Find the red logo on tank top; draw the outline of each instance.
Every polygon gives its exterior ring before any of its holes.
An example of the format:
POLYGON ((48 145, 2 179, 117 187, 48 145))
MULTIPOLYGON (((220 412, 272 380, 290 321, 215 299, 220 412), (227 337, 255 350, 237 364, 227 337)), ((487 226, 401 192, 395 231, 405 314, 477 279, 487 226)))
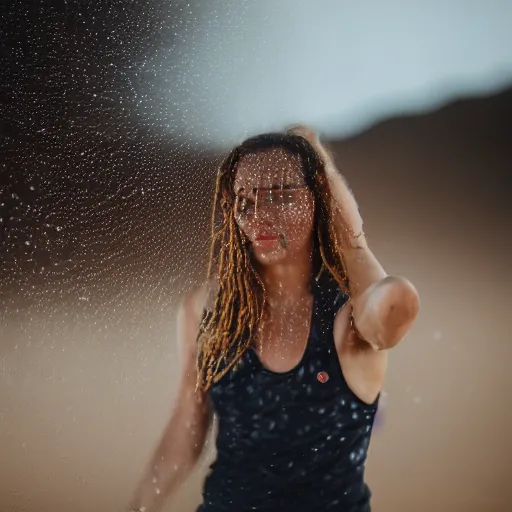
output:
POLYGON ((322 371, 317 374, 317 378, 320 383, 325 383, 329 380, 329 376, 327 372, 323 371, 322 371))

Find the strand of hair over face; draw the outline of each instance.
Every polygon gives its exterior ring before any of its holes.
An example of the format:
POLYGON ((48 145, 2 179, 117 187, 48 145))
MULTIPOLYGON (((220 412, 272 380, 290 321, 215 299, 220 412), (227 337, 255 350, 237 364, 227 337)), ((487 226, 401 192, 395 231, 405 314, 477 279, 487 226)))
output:
MULTIPOLYGON (((246 237, 239 228, 235 218, 234 205, 234 180, 238 161, 252 149, 244 151, 242 145, 231 152, 221 165, 217 174, 211 229, 211 244, 207 280, 218 279, 219 287, 211 310, 204 312, 198 336, 197 388, 206 391, 217 382, 239 362, 244 354, 256 341, 258 330, 262 325, 266 294, 264 284, 252 265, 246 237)), ((315 197, 315 250, 321 263, 321 271, 326 269, 334 278, 342 290, 348 291, 348 282, 342 256, 333 221, 338 212, 333 207, 322 160, 305 138, 296 135, 288 136, 279 135, 287 140, 286 149, 294 148, 301 155, 305 173, 309 173, 315 197)), ((265 149, 265 140, 258 141, 256 136, 248 145, 252 143, 256 151, 265 149)), ((271 138, 270 133, 260 137, 271 138)), ((268 148, 273 147, 266 142, 268 148)))

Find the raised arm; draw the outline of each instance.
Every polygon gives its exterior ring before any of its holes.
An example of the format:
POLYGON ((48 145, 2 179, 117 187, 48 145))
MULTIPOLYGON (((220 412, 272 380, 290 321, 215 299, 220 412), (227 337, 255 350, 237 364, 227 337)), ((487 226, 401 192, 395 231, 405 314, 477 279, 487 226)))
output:
POLYGON ((196 362, 197 355, 196 340, 207 291, 202 288, 184 298, 179 308, 177 322, 177 339, 180 356, 180 377, 177 397, 168 423, 149 463, 128 510, 144 512, 156 512, 163 506, 168 497, 174 493, 185 480, 194 467, 202 452, 212 416, 208 401, 201 391, 196 391, 196 379, 197 375, 196 362))
POLYGON ((333 159, 312 130, 304 126, 291 127, 290 132, 304 137, 312 144, 324 161, 326 175, 335 208, 339 214, 333 219, 348 277, 354 325, 360 337, 376 350, 390 349, 403 339, 412 326, 419 310, 419 299, 417 291, 409 281, 402 277, 388 275, 368 246, 363 229, 363 221, 356 201, 346 181, 335 165, 333 159))

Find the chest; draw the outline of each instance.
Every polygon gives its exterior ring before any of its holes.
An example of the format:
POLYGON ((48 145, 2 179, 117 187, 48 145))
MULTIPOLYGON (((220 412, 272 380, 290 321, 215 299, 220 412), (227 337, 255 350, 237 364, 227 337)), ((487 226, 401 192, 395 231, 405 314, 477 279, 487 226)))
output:
POLYGON ((314 316, 314 305, 312 300, 295 308, 283 311, 278 311, 267 317, 260 327, 254 345, 252 349, 264 367, 271 371, 279 373, 288 372, 297 366, 303 359, 311 332, 314 316))
POLYGON ((348 439, 347 433, 368 433, 373 417, 373 408, 361 403, 346 385, 335 357, 331 354, 315 350, 310 347, 301 363, 289 373, 277 374, 264 368, 251 350, 245 354, 243 364, 237 371, 227 375, 211 389, 210 394, 223 436, 223 442, 237 450, 241 444, 255 440, 264 441, 275 450, 279 450, 285 438, 292 443, 300 443, 311 436, 322 441, 333 438, 333 442, 348 439), (321 374, 327 375, 327 379, 318 379, 321 374))

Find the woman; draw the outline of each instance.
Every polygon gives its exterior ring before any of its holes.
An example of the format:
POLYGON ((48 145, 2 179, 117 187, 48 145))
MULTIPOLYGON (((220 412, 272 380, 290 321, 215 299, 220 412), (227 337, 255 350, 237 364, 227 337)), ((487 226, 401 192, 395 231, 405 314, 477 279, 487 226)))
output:
POLYGON ((177 401, 168 425, 134 499, 132 510, 150 512, 158 510, 189 474, 201 454, 214 411, 218 418, 217 456, 204 485, 202 512, 237 511, 317 511, 356 512, 369 511, 371 494, 364 480, 364 469, 375 413, 387 366, 387 350, 395 346, 411 328, 420 306, 417 292, 406 279, 388 276, 367 246, 363 225, 354 197, 315 134, 305 127, 295 127, 286 132, 253 137, 232 150, 219 169, 213 216, 213 235, 208 284, 184 299, 178 314, 178 337, 181 353, 181 377, 177 401))

